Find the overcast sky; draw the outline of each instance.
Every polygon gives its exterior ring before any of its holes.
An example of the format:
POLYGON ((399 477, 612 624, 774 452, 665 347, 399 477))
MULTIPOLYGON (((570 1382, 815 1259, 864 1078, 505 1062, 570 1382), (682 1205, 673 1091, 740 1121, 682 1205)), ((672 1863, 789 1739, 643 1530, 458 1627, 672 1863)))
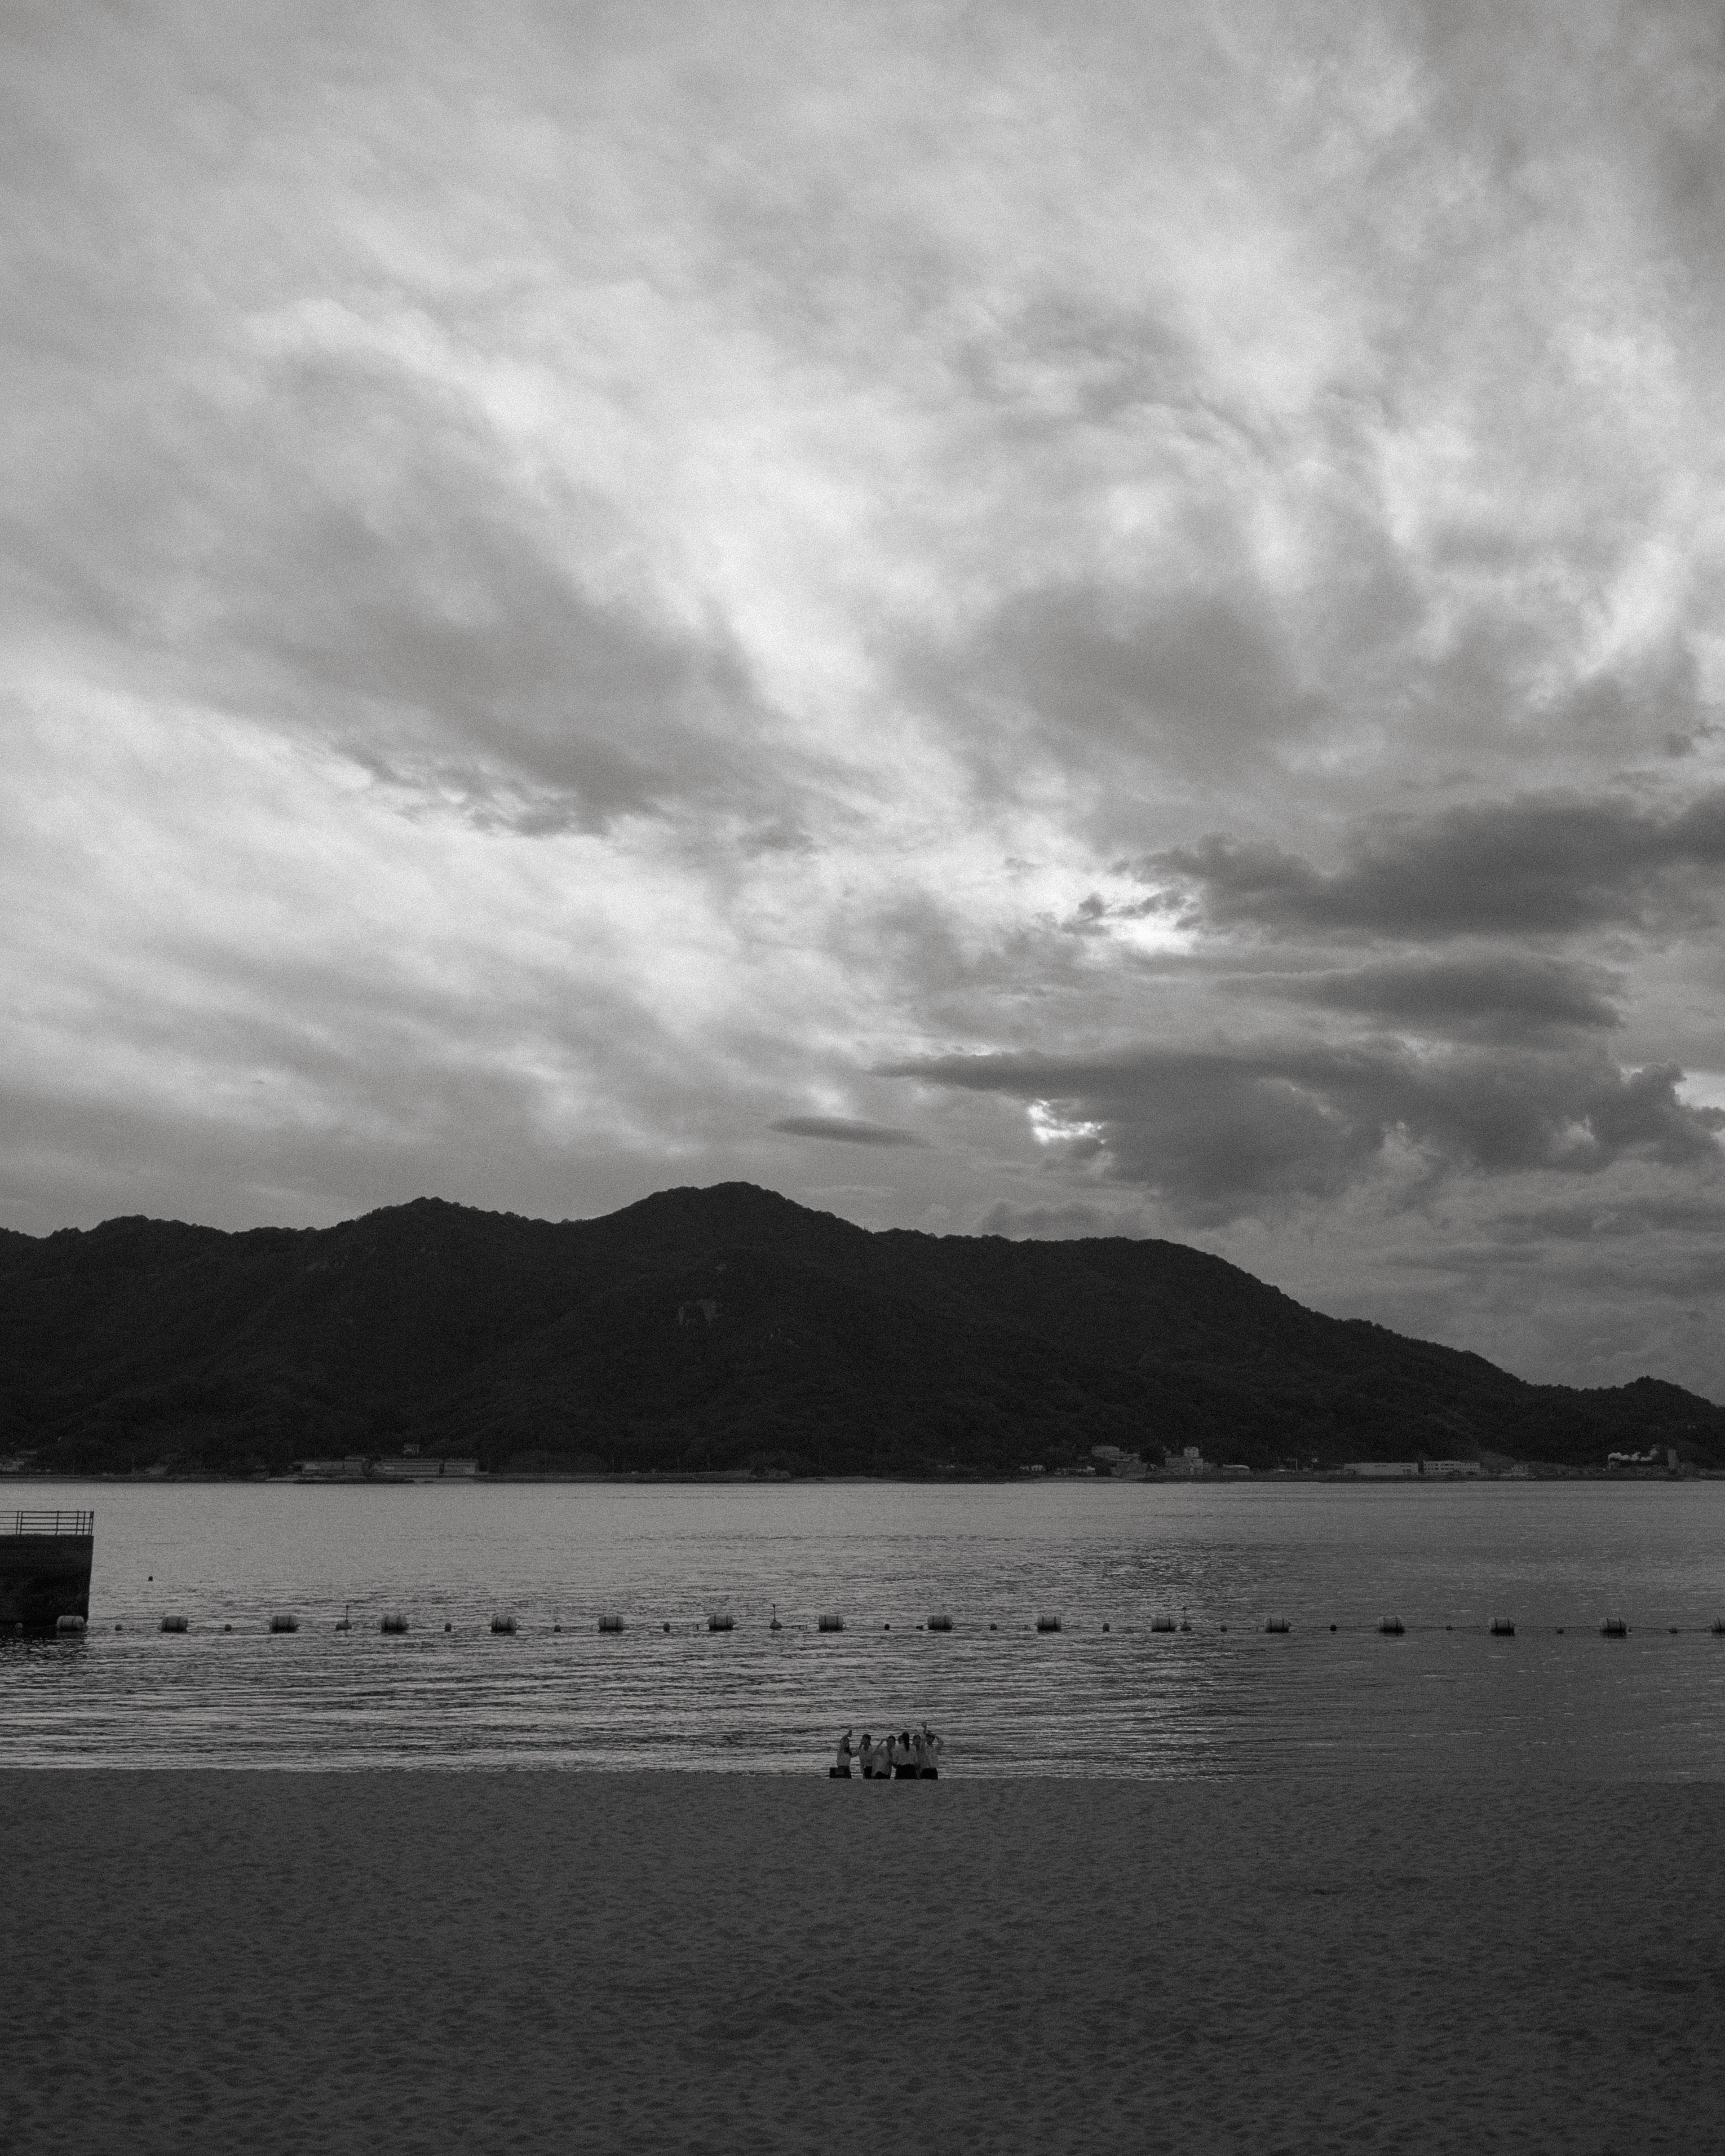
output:
POLYGON ((1476 1348, 1526 1375, 1597 1384, 1652 1371, 1725 1399, 1725 33, 1714 3, 863 3, 13 0, 5 10, 4 783, 0 790, 0 1223, 34 1232, 136 1212, 234 1225, 326 1223, 421 1194, 556 1218, 600 1213, 670 1184, 746 1178, 874 1227, 1173 1236, 1209 1247, 1321 1308, 1476 1348))

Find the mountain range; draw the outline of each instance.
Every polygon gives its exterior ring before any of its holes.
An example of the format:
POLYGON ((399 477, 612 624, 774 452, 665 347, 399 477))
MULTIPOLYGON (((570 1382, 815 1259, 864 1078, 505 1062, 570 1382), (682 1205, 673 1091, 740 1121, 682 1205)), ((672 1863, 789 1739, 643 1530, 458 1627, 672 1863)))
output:
POLYGON ((1107 1238, 1050 1242, 865 1229, 746 1183, 669 1189, 601 1219, 550 1223, 424 1199, 326 1229, 234 1231, 130 1217, 39 1238, 0 1230, 0 1452, 54 1471, 257 1474, 311 1456, 420 1449, 516 1473, 983 1474, 1081 1464, 1101 1443, 1158 1457, 1185 1445, 1258 1469, 1362 1459, 1491 1457, 1599 1468, 1609 1451, 1671 1446, 1693 1466, 1725 1463, 1725 1409, 1653 1378, 1593 1391, 1523 1382, 1476 1355, 1314 1312, 1221 1259, 1170 1241, 1107 1238))

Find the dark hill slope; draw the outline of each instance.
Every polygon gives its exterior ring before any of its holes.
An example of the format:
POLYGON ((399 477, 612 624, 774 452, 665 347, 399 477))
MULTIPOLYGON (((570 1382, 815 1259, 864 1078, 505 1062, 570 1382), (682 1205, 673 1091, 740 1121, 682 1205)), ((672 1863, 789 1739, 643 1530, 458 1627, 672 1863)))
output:
POLYGON ((1148 1450, 1198 1442, 1210 1455, 1252 1461, 1497 1452, 1592 1466, 1610 1448, 1676 1442, 1692 1459, 1725 1458, 1725 1410, 1654 1380, 1600 1393, 1528 1386, 1476 1357, 1316 1314, 1223 1260, 1170 1242, 1111 1240, 1045 1244, 866 1231, 746 1184, 667 1191, 600 1220, 554 1224, 421 1200, 326 1229, 234 1233, 133 1219, 43 1238, 0 1236, 0 1450, 32 1449, 40 1466, 121 1470, 156 1463, 237 1473, 311 1454, 390 1448, 411 1436, 429 1450, 477 1453, 485 1465, 706 1470, 750 1464, 821 1471, 981 1471, 1076 1459, 1101 1441, 1148 1450))

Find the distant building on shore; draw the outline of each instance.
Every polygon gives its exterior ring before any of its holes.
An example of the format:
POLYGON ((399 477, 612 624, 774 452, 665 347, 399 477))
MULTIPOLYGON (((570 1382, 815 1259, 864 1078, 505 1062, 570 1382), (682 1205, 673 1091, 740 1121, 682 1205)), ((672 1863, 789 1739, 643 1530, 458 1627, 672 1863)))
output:
POLYGON ((1150 1471, 1139 1453, 1111 1444, 1091 1446, 1091 1455, 1097 1471, 1106 1472, 1114 1479, 1143 1480, 1150 1471))
POLYGON ((1484 1471, 1479 1460, 1424 1458, 1408 1461, 1358 1461, 1343 1463, 1342 1473, 1363 1479, 1447 1479, 1480 1478, 1484 1471))
POLYGON ((1188 1445, 1177 1452, 1168 1452, 1160 1468, 1148 1469, 1137 1455, 1127 1455, 1114 1473, 1132 1477, 1185 1481, 1218 1478, 1250 1479, 1252 1471, 1247 1464, 1240 1462, 1219 1464, 1204 1458, 1199 1446, 1188 1445))
POLYGON ((477 1474, 478 1462, 473 1459, 449 1459, 419 1454, 417 1447, 404 1447, 401 1455, 348 1455, 335 1459, 306 1459, 292 1463, 294 1479, 302 1482, 426 1482, 447 1479, 470 1479, 477 1474))
POLYGON ((449 1459, 406 1454, 399 1457, 375 1458, 368 1463, 372 1479, 401 1481, 426 1481, 444 1479, 473 1477, 478 1471, 475 1459, 449 1459))
POLYGON ((1177 1454, 1171 1452, 1167 1455, 1161 1472, 1163 1476, 1176 1479, 1201 1479, 1214 1471, 1212 1464, 1204 1459, 1199 1446, 1188 1445, 1177 1454))

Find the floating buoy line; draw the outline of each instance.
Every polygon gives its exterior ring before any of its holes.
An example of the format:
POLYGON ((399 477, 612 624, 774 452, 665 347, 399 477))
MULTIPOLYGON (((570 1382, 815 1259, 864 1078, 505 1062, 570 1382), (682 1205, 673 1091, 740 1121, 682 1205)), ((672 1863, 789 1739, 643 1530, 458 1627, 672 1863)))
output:
MULTIPOLYGON (((1197 1626, 1183 1608, 1178 1618, 1165 1610, 1153 1613, 1146 1622, 1122 1625, 1109 1618, 1075 1624, 1063 1612, 1045 1609, 1008 1631, 1044 1636, 1085 1634, 1111 1636, 1230 1634, 1229 1622, 1197 1626)), ((1327 1623, 1330 1635, 1373 1630, 1382 1636, 1400 1639, 1411 1633, 1481 1634, 1496 1640, 1517 1639, 1519 1629, 1514 1618, 1500 1613, 1481 1625, 1409 1625, 1400 1614, 1384 1614, 1373 1625, 1327 1623)), ((845 1635, 853 1620, 837 1609, 821 1609, 810 1623, 781 1620, 777 1602, 770 1604, 764 1629, 771 1634, 845 1635)), ((946 1636, 964 1632, 973 1637, 1001 1633, 1001 1620, 973 1620, 966 1625, 944 1609, 901 1629, 946 1636)), ((731 1635, 740 1628, 735 1613, 721 1607, 696 1620, 659 1620, 662 1635, 731 1635)), ((292 1635, 301 1630, 300 1615, 293 1609, 278 1609, 269 1614, 263 1627, 271 1635, 292 1635)), ((403 1636, 413 1629, 407 1612, 391 1607, 377 1616, 376 1630, 382 1635, 403 1636)), ((644 1620, 628 1620, 619 1609, 607 1607, 596 1618, 600 1635, 619 1635, 644 1620)), ((525 1626, 515 1609, 498 1609, 489 1618, 490 1633, 514 1638, 525 1626)), ((156 1629, 162 1635, 184 1636, 193 1630, 193 1620, 183 1609, 162 1613, 156 1629)), ((1626 1640, 1633 1629, 1622 1614, 1608 1614, 1595 1626, 1599 1637, 1626 1640)), ((1270 1614, 1257 1628, 1265 1635, 1289 1635, 1296 1629, 1286 1614, 1270 1614)), ((1705 1626, 1664 1625, 1667 1636, 1705 1631, 1725 1639, 1725 1614, 1705 1626)), ((85 1619, 59 1620, 61 1636, 82 1636, 87 1628, 85 1619)), ((332 1625, 338 1635, 356 1630, 352 1601, 332 1625)), ((560 1635, 567 1630, 560 1613, 547 1628, 560 1635)), ((454 1620, 443 1620, 442 1632, 450 1635, 458 1629, 454 1620)), ((1549 1628, 1554 1636, 1563 1637, 1569 1627, 1561 1624, 1549 1628)), ((223 1634, 233 1634, 235 1624, 228 1620, 218 1626, 223 1634)), ((116 1633, 126 1630, 123 1620, 114 1625, 116 1633)), ((890 1619, 880 1629, 893 1630, 890 1619)))

